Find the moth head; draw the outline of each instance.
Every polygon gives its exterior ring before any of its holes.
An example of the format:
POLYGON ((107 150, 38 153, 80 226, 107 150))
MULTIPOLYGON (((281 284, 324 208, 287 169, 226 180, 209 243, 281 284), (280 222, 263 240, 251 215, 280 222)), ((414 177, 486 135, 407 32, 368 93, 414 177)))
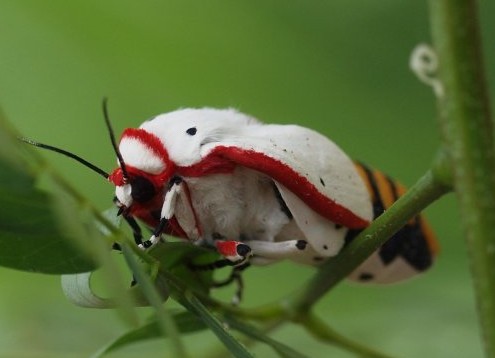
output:
POLYGON ((106 97, 102 104, 106 126, 113 148, 118 160, 118 167, 109 174, 104 170, 83 158, 67 150, 28 139, 18 138, 25 143, 61 154, 74 160, 87 167, 112 183, 116 186, 116 193, 117 205, 124 209, 130 209, 133 204, 139 204, 138 206, 149 206, 152 199, 159 200, 165 185, 169 180, 175 168, 169 158, 166 150, 158 138, 151 133, 141 129, 126 129, 118 146, 117 144, 112 126, 109 120, 106 97))
POLYGON ((174 171, 174 164, 169 160, 167 151, 158 138, 153 134, 142 129, 132 129, 125 129, 118 147, 118 166, 109 176, 108 180, 116 186, 116 191, 117 205, 121 207, 128 208, 135 204, 142 205, 146 205, 158 196, 162 195, 164 186, 168 183, 174 171))

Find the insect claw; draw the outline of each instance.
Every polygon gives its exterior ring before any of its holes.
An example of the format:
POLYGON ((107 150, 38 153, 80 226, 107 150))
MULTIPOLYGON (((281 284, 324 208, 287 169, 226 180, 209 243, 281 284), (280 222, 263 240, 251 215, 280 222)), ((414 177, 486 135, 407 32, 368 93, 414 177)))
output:
POLYGON ((160 237, 158 236, 153 235, 148 241, 151 245, 152 246, 159 242, 160 241, 160 237))
POLYGON ((239 293, 235 293, 232 298, 231 300, 231 304, 234 306, 239 306, 241 299, 238 294, 239 293))
POLYGON ((138 246, 140 249, 145 250, 151 247, 152 245, 153 247, 153 242, 151 240, 147 240, 145 241, 144 241, 140 244, 138 246))

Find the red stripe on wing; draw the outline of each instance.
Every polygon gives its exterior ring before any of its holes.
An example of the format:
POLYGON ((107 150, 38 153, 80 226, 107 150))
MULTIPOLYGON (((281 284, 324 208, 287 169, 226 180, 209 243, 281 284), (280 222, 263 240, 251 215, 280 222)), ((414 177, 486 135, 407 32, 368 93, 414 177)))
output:
POLYGON ((190 176, 194 176, 198 177, 205 174, 204 168, 223 168, 218 172, 228 172, 227 168, 233 163, 261 172, 267 175, 283 185, 295 194, 316 212, 331 221, 349 228, 356 229, 364 228, 369 225, 369 221, 360 217, 347 208, 335 202, 334 200, 323 194, 305 177, 286 164, 263 153, 236 147, 217 146, 199 163, 189 167, 185 167, 178 168, 178 172, 186 172, 190 176), (216 165, 209 165, 213 163, 216 165))

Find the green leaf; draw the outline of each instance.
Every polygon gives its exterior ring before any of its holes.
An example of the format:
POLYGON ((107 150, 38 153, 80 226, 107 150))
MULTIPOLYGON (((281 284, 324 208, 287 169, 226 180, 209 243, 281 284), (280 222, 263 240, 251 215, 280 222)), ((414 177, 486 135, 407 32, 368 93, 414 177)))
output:
POLYGON ((242 358, 252 358, 253 356, 242 343, 231 334, 226 324, 223 323, 208 310, 195 296, 188 292, 186 292, 184 296, 186 306, 198 315, 203 321, 215 334, 225 346, 235 357, 242 358))
MULTIPOLYGON (((190 290, 206 293, 211 285, 212 271, 195 271, 187 268, 187 262, 211 262, 217 259, 217 254, 205 249, 183 242, 168 242, 157 245, 150 250, 153 257, 158 259, 154 264, 159 264, 162 274, 158 274, 154 281, 155 285, 155 289, 159 292, 163 300, 168 298, 168 288, 166 284, 166 275, 163 274, 163 270, 168 270, 168 274, 172 275, 186 285, 190 290)), ((73 303, 81 307, 94 308, 116 308, 119 297, 115 299, 107 298, 103 298, 93 291, 91 284, 91 276, 97 272, 87 272, 83 273, 66 275, 62 275, 62 288, 67 298, 73 303)), ((136 285, 120 293, 132 296, 134 306, 150 306, 149 301, 144 294, 140 285, 136 285)), ((104 213, 105 217, 118 223, 115 218, 115 210, 111 209, 104 213)), ((103 227, 99 229, 105 232, 107 228, 103 227)))
POLYGON ((192 291, 207 294, 213 284, 213 270, 202 271, 193 270, 188 267, 189 263, 201 264, 215 262, 219 257, 217 253, 205 248, 199 247, 187 242, 167 242, 162 244, 156 245, 150 251, 150 255, 156 259, 160 264, 160 270, 166 270, 178 279, 192 291))
POLYGON ((85 271, 95 268, 95 263, 85 257, 84 253, 73 245, 69 240, 65 239, 56 221, 55 213, 50 208, 53 202, 48 195, 36 189, 29 177, 5 162, 0 162, 0 265, 21 270, 48 273, 67 273, 85 271))
POLYGON ((62 275, 61 282, 63 291, 67 298, 73 303, 81 307, 92 308, 115 308, 115 302, 110 299, 103 298, 95 294, 91 288, 90 282, 93 272, 84 273, 69 275, 62 275))
MULTIPOLYGON (((0 265, 20 270, 45 273, 58 274, 81 272, 92 270, 97 266, 95 260, 79 248, 59 224, 59 212, 64 210, 57 210, 54 197, 37 188, 36 181, 46 170, 36 158, 30 156, 20 148, 21 144, 15 137, 14 132, 0 115, 0 265)), ((75 216, 78 214, 70 213, 75 216)))
MULTIPOLYGON (((95 293, 92 287, 91 282, 92 276, 99 271, 91 272, 67 275, 62 275, 61 282, 62 288, 65 295, 71 302, 81 307, 90 308, 117 308, 122 306, 122 296, 131 297, 131 303, 125 303, 133 307, 141 307, 150 306, 149 300, 145 295, 139 285, 135 285, 126 289, 119 287, 112 289, 120 294, 116 297, 110 298, 104 298, 95 293)), ((162 300, 166 300, 168 297, 167 288, 163 280, 155 281, 155 287, 158 291, 162 300)), ((131 282, 129 275, 129 283, 131 282)))
MULTIPOLYGON (((146 340, 164 337, 157 321, 152 321, 136 329, 130 330, 121 336, 96 353, 93 357, 96 358, 101 357, 110 352, 131 344, 146 340)), ((197 316, 187 311, 183 311, 172 314, 173 319, 179 332, 183 334, 191 333, 206 329, 208 327, 197 316)))

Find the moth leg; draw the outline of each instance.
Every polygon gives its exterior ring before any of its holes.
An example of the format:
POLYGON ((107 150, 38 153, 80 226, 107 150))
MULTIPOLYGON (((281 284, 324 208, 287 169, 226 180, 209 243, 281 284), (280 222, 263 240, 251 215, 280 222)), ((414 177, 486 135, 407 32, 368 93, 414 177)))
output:
MULTIPOLYGON (((136 245, 141 245, 143 242, 143 237, 141 228, 137 222, 132 216, 128 215, 125 213, 125 209, 123 206, 119 206, 117 199, 118 198, 114 198, 114 203, 119 207, 119 211, 116 216, 118 216, 122 215, 127 224, 131 227, 136 245)), ((112 247, 113 247, 113 249, 121 251, 121 247, 118 243, 114 243, 112 247)))
POLYGON ((235 281, 237 288, 232 300, 232 305, 238 305, 242 298, 244 285, 242 278, 242 271, 249 267, 250 263, 249 261, 252 256, 252 251, 250 246, 243 242, 231 240, 221 240, 222 236, 218 234, 214 234, 214 242, 218 253, 224 257, 224 259, 213 262, 214 263, 199 265, 190 265, 191 269, 202 270, 211 270, 229 266, 234 266, 229 277, 223 281, 214 283, 212 287, 223 287, 235 281))
MULTIPOLYGON (((236 282, 237 288, 231 302, 234 306, 238 306, 241 302, 244 291, 244 281, 242 278, 242 272, 251 265, 249 262, 245 262, 245 263, 239 266, 235 266, 227 280, 219 283, 222 284, 226 282, 227 285, 232 282, 236 282)), ((222 286, 217 286, 220 287, 222 286)))
POLYGON ((213 287, 220 288, 226 286, 239 279, 240 279, 240 275, 245 269, 251 265, 250 263, 246 263, 239 266, 237 266, 233 267, 232 271, 229 276, 225 279, 221 281, 218 281, 214 283, 213 287))
POLYGON ((143 242, 143 237, 141 229, 134 217, 130 216, 124 216, 124 219, 131 228, 133 233, 134 240, 137 245, 141 245, 143 242))
POLYGON ((220 254, 225 257, 225 259, 234 263, 234 266, 238 266, 243 264, 249 260, 253 253, 251 247, 247 244, 243 242, 230 240, 225 241, 223 240, 216 240, 215 243, 216 248, 219 253, 220 254))
POLYGON ((164 201, 161 212, 161 218, 171 219, 174 215, 175 204, 178 196, 181 192, 183 187, 183 180, 180 176, 175 176, 171 178, 168 184, 167 191, 164 198, 164 201))
POLYGON ((168 223, 168 219, 166 218, 161 218, 161 219, 158 225, 156 226, 150 239, 142 242, 142 243, 137 245, 142 249, 146 249, 151 247, 156 244, 159 240, 159 239, 165 228, 165 227, 168 223))
POLYGON ((232 298, 232 304, 237 305, 241 302, 243 294, 244 286, 242 277, 242 273, 246 268, 250 266, 250 262, 245 262, 239 265, 235 266, 237 264, 227 259, 222 259, 209 264, 205 264, 199 265, 190 264, 189 267, 193 270, 202 270, 200 271, 213 270, 228 266, 234 266, 229 276, 225 280, 213 283, 212 287, 217 288, 223 287, 235 282, 237 287, 234 295, 232 298))
POLYGON ((174 175, 169 182, 168 186, 167 191, 164 198, 164 202, 161 210, 160 221, 154 230, 152 235, 150 239, 145 241, 138 245, 141 249, 146 249, 152 246, 158 242, 162 234, 169 219, 173 217, 174 215, 175 204, 178 196, 181 193, 183 184, 182 178, 174 175))
POLYGON ((243 242, 250 247, 252 251, 253 259, 261 259, 262 262, 264 259, 268 262, 272 262, 287 258, 296 257, 294 256, 300 255, 306 250, 308 243, 304 240, 292 240, 276 242, 266 241, 251 240, 243 242))
POLYGON ((233 305, 237 306, 242 300, 244 288, 244 284, 242 276, 243 271, 250 266, 249 261, 239 266, 235 266, 232 270, 228 278, 223 281, 218 282, 214 283, 213 287, 217 288, 225 286, 235 282, 237 287, 234 295, 231 301, 233 305))
MULTIPOLYGON (((224 256, 226 258, 215 261, 211 263, 203 264, 196 264, 190 263, 189 266, 192 270, 200 270, 204 271, 217 269, 230 266, 237 267, 242 267, 250 265, 248 261, 251 256, 251 248, 247 245, 241 242, 237 241, 229 241, 217 240, 215 243, 218 251, 220 255, 224 256)), ((228 284, 229 282, 225 283, 228 284)))

